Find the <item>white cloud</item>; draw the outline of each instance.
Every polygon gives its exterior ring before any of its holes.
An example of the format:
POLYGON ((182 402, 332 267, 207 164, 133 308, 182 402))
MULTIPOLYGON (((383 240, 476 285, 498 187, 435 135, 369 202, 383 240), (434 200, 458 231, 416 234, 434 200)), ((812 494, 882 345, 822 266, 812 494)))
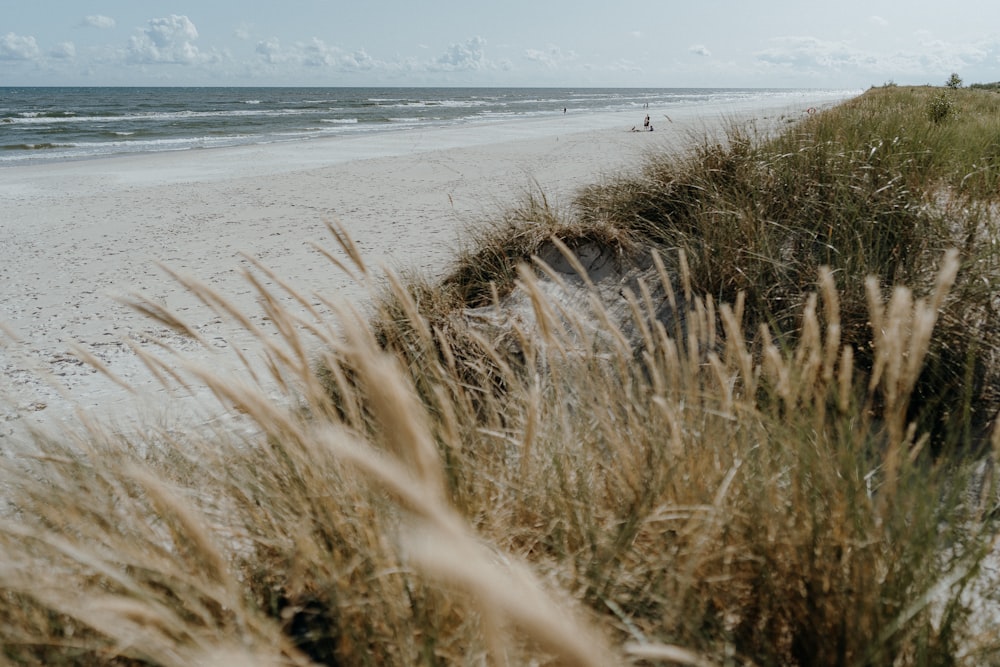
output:
POLYGON ((342 72, 367 71, 382 66, 380 62, 372 58, 363 49, 348 53, 337 47, 326 43, 322 39, 314 38, 309 42, 296 44, 284 49, 277 38, 273 38, 256 43, 255 51, 266 63, 274 65, 285 63, 342 72))
POLYGON ((597 68, 592 68, 594 69, 633 73, 639 73, 643 71, 642 67, 630 60, 624 59, 620 59, 611 63, 607 67, 597 68))
POLYGON ((287 58, 282 51, 279 40, 275 38, 258 42, 255 48, 255 52, 266 62, 270 64, 277 64, 285 61, 287 58))
POLYGON ((0 60, 30 60, 36 58, 39 54, 39 48, 35 39, 33 36, 23 36, 10 32, 0 38, 0 60))
POLYGON ((76 54, 76 48, 74 43, 70 42, 63 42, 55 46, 50 52, 50 57, 60 60, 67 60, 75 58, 76 54))
POLYGON ((381 64, 369 56, 364 49, 360 49, 353 52, 342 55, 339 61, 339 68, 343 70, 354 71, 365 71, 374 69, 381 64))
POLYGON ((132 62, 147 64, 161 63, 176 64, 192 64, 205 59, 193 43, 198 37, 198 30, 186 15, 172 15, 164 18, 151 19, 148 23, 148 27, 142 30, 140 34, 132 37, 128 49, 128 59, 132 62))
POLYGON ((553 45, 548 45, 545 49, 541 50, 531 49, 527 49, 524 54, 527 59, 533 61, 538 62, 549 68, 555 68, 568 62, 576 60, 578 56, 573 50, 565 51, 558 47, 553 45))
POLYGON ((971 43, 954 43, 941 40, 928 40, 920 43, 920 51, 909 55, 908 60, 912 67, 927 72, 931 71, 947 73, 980 66, 989 63, 995 63, 1000 52, 1000 44, 996 40, 971 43))
MULTIPOLYGON (((255 52, 259 65, 264 65, 267 70, 267 75, 273 77, 278 75, 314 77, 316 73, 323 72, 348 74, 365 73, 392 78, 402 76, 412 77, 411 81, 421 80, 426 75, 445 73, 513 71, 514 66, 509 59, 490 60, 486 58, 485 47, 486 41, 480 37, 475 37, 460 43, 452 44, 440 56, 425 58, 411 57, 383 60, 374 57, 365 49, 347 50, 315 37, 308 41, 285 44, 275 38, 259 41, 255 44, 255 52)), ((538 58, 573 58, 576 54, 564 52, 554 46, 538 58)))
POLYGON ((996 59, 1000 52, 1000 43, 993 41, 974 43, 954 43, 931 39, 924 33, 925 39, 909 50, 901 50, 890 53, 857 48, 848 43, 827 41, 811 37, 785 37, 773 40, 774 46, 756 54, 758 61, 770 66, 783 68, 789 71, 804 74, 822 74, 832 71, 868 76, 874 75, 893 78, 924 76, 931 72, 950 72, 975 67, 996 59))
POLYGON ((842 66, 855 63, 863 57, 859 51, 852 50, 845 43, 825 41, 812 37, 781 37, 773 40, 775 46, 757 53, 757 59, 767 63, 805 69, 818 67, 822 68, 842 66))
POLYGON ((692 45, 688 50, 693 54, 706 57, 711 57, 711 52, 706 46, 698 44, 700 45, 692 45))
POLYGON ((248 41, 251 37, 251 29, 249 25, 245 24, 241 24, 235 28, 233 33, 236 38, 244 41, 248 41))
POLYGON ((870 23, 880 26, 888 26, 889 22, 881 16, 873 15, 868 19, 870 23))
POLYGON ((485 47, 486 41, 481 37, 477 36, 461 44, 451 44, 447 51, 429 64, 429 69, 445 71, 463 71, 488 69, 490 66, 485 57, 485 47))
POLYGON ((334 66, 338 56, 338 49, 327 45, 324 41, 314 37, 311 42, 299 46, 297 59, 303 64, 310 67, 321 67, 334 66))
POLYGON ((310 67, 320 67, 334 69, 340 69, 340 65, 343 54, 341 50, 335 46, 327 45, 324 41, 314 37, 310 42, 299 46, 298 60, 303 64, 310 67))
POLYGON ((102 15, 87 15, 81 22, 82 26, 98 28, 99 29, 111 29, 117 26, 114 18, 102 15))

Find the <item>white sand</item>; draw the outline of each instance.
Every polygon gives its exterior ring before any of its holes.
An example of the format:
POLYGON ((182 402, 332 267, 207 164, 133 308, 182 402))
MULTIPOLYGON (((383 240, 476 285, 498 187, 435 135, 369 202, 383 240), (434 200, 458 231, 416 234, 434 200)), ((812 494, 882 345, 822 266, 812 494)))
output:
POLYGON ((757 117, 768 123, 799 117, 807 107, 832 104, 834 100, 804 98, 779 109, 760 106, 671 110, 669 123, 662 111, 650 110, 656 132, 628 132, 642 121, 642 114, 568 115, 557 118, 262 146, 121 157, 0 169, 0 322, 21 340, 0 346, 0 446, 25 428, 58 425, 80 411, 120 425, 198 423, 228 418, 204 390, 164 389, 124 343, 129 340, 154 351, 153 339, 160 338, 221 369, 234 366, 234 347, 254 356, 254 341, 217 318, 155 265, 158 261, 209 284, 248 312, 257 313, 252 291, 240 273, 248 264, 239 253, 252 255, 304 293, 359 300, 364 293, 315 250, 313 243, 336 249, 324 223, 335 220, 349 231, 370 263, 441 276, 459 245, 464 230, 517 200, 537 183, 552 203, 565 204, 578 187, 638 166, 647 150, 671 150, 733 118, 757 117), (207 351, 114 301, 129 292, 139 292, 180 314, 218 349, 207 351), (69 354, 74 341, 90 351, 141 394, 136 398, 69 354))

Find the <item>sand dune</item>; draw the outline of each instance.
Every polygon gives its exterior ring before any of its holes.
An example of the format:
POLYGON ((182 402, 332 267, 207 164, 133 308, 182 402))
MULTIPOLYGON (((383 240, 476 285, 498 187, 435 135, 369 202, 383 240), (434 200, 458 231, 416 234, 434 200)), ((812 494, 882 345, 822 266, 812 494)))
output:
POLYGON ((695 108, 653 116, 656 132, 629 132, 642 119, 620 114, 580 119, 554 119, 481 127, 399 132, 383 136, 124 157, 0 169, 0 321, 19 341, 4 340, 0 356, 0 445, 26 427, 58 425, 82 412, 119 425, 201 423, 230 419, 202 389, 163 388, 128 346, 154 350, 160 339, 219 369, 237 369, 235 350, 254 357, 253 338, 222 321, 164 273, 157 263, 200 280, 226 296, 267 327, 242 272, 250 266, 244 254, 258 260, 304 293, 358 302, 365 293, 318 252, 313 244, 336 248, 325 225, 332 220, 347 229, 370 264, 440 276, 468 228, 537 186, 557 205, 566 204, 577 187, 625 170, 635 170, 648 150, 676 150, 696 134, 716 130, 733 118, 758 118, 764 123, 782 123, 817 105, 806 98, 791 108, 695 108), (211 346, 205 350, 115 300, 135 291, 182 316, 211 346), (71 354, 72 344, 80 345, 139 393, 133 396, 71 354))

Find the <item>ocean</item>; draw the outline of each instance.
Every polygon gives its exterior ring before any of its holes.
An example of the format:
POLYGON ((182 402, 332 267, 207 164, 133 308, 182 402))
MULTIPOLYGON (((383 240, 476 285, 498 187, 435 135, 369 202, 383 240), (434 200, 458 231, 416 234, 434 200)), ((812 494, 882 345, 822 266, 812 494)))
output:
MULTIPOLYGON (((772 98, 779 104, 806 91, 785 89, 605 89, 477 88, 246 88, 242 87, 186 88, 0 87, 0 167, 113 155, 280 142, 403 130, 411 128, 500 122, 522 118, 677 107, 695 105, 739 103, 772 98)), ((832 97, 844 97, 844 91, 829 91, 832 97)))

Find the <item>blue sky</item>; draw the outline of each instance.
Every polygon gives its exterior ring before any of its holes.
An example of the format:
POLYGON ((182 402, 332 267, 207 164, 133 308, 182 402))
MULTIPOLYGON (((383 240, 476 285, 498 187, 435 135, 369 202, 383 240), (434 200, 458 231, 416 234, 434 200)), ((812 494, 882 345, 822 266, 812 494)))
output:
POLYGON ((632 86, 745 86, 861 88, 893 81, 900 84, 942 83, 951 72, 958 72, 967 83, 1000 80, 1000 3, 995 0, 909 1, 815 0, 718 0, 617 3, 606 0, 505 0, 501 2, 385 0, 377 3, 330 0, 286 0, 276 3, 252 3, 217 0, 4 0, 0 17, 0 85, 331 85, 632 86))

